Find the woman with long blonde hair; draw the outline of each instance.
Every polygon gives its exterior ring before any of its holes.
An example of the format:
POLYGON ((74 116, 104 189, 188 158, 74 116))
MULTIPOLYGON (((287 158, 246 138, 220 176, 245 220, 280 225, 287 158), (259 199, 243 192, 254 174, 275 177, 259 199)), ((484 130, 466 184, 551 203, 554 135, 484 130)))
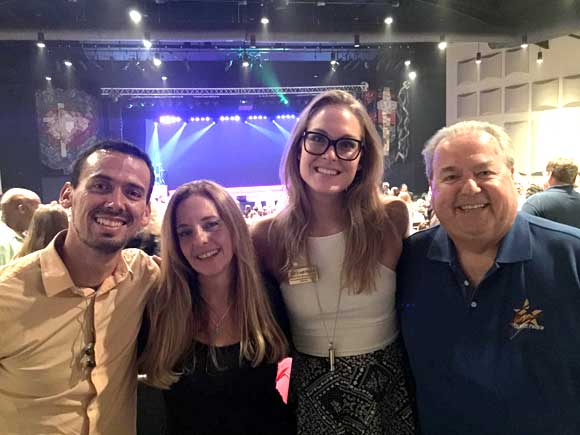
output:
POLYGON ((289 195, 287 207, 274 217, 255 223, 253 234, 259 256, 266 269, 278 278, 288 311, 295 349, 290 386, 290 398, 296 407, 298 434, 412 434, 415 429, 412 403, 407 386, 405 356, 400 342, 395 309, 395 271, 408 225, 407 207, 401 201, 382 197, 379 187, 383 172, 383 147, 369 115, 357 99, 344 91, 329 91, 316 96, 302 112, 287 144, 282 164, 282 177, 289 195))
POLYGON ((289 414, 275 388, 277 363, 285 356, 287 343, 283 333, 276 320, 269 296, 263 284, 247 226, 239 207, 225 189, 213 182, 202 180, 180 186, 170 200, 162 223, 161 263, 161 281, 159 290, 148 306, 149 336, 140 363, 141 371, 146 374, 148 384, 164 389, 169 434, 254 434, 291 433, 289 414))
POLYGON ((58 204, 41 204, 34 212, 21 249, 14 258, 19 258, 42 249, 46 247, 59 232, 68 228, 68 217, 65 209, 58 204))

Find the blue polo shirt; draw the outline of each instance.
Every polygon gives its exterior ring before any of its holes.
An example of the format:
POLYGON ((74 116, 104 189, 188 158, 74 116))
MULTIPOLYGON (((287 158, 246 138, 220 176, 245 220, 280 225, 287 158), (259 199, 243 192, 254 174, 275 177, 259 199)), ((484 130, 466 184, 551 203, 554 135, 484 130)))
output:
POLYGON ((477 288, 471 288, 457 259, 455 249, 445 230, 440 226, 417 233, 406 241, 397 272, 398 306, 402 332, 408 352, 415 381, 420 424, 424 435, 477 435, 481 434, 562 435, 580 435, 580 230, 520 212, 511 229, 502 241, 494 264, 477 288))

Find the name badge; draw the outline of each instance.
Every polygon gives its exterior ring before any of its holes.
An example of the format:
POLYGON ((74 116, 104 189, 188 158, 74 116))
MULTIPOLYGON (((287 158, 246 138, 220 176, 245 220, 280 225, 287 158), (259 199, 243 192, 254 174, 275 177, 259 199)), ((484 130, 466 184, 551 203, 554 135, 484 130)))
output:
POLYGON ((318 272, 316 266, 307 266, 303 267, 299 267, 293 268, 288 271, 288 281, 290 285, 296 285, 309 283, 313 283, 318 281, 318 272))

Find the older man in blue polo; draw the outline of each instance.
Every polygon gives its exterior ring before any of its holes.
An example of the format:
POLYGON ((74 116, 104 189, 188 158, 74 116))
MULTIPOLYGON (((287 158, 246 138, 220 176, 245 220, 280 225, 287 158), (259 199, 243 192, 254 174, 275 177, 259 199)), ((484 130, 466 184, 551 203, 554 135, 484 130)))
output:
POLYGON ((432 205, 442 225, 418 233, 407 240, 398 268, 398 304, 402 330, 415 380, 420 424, 425 435, 498 435, 502 434, 543 435, 580 435, 580 230, 517 211, 517 195, 513 179, 514 159, 509 137, 500 127, 483 122, 467 121, 443 128, 428 141, 423 152, 428 180, 432 190, 432 205))

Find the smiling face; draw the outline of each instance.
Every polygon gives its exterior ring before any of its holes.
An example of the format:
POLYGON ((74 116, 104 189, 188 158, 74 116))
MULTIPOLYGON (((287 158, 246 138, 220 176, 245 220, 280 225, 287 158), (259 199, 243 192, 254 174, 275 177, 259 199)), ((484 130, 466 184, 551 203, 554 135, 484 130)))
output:
POLYGON ((112 151, 99 150, 89 156, 83 166, 76 188, 67 182, 61 191, 60 203, 66 208, 71 208, 72 214, 66 245, 81 249, 87 247, 106 254, 112 254, 121 250, 140 228, 148 223, 150 211, 146 198, 150 177, 148 166, 144 161, 129 155, 112 151))
POLYGON ((486 132, 472 132, 445 139, 435 149, 432 167, 433 178, 431 182, 433 207, 439 220, 455 243, 476 243, 490 246, 497 245, 513 224, 517 211, 517 196, 513 179, 513 172, 505 163, 506 159, 496 139, 486 132))
MULTIPOLYGON (((310 195, 338 195, 345 191, 352 183, 356 174, 362 154, 352 161, 345 161, 338 158, 333 147, 329 147, 324 154, 319 156, 310 154, 304 150, 303 141, 301 141, 300 166, 300 175, 305 184, 310 195)), ((343 138, 350 138, 362 141, 363 132, 361 124, 357 118, 346 106, 330 105, 319 110, 310 120, 307 126, 306 131, 322 133, 332 140, 343 138)))
POLYGON ((193 194, 188 197, 178 205, 175 216, 176 230, 180 250, 192 268, 198 273, 199 281, 203 285, 204 281, 215 279, 230 279, 232 272, 233 246, 230 232, 217 210, 213 201, 204 196, 193 194))

